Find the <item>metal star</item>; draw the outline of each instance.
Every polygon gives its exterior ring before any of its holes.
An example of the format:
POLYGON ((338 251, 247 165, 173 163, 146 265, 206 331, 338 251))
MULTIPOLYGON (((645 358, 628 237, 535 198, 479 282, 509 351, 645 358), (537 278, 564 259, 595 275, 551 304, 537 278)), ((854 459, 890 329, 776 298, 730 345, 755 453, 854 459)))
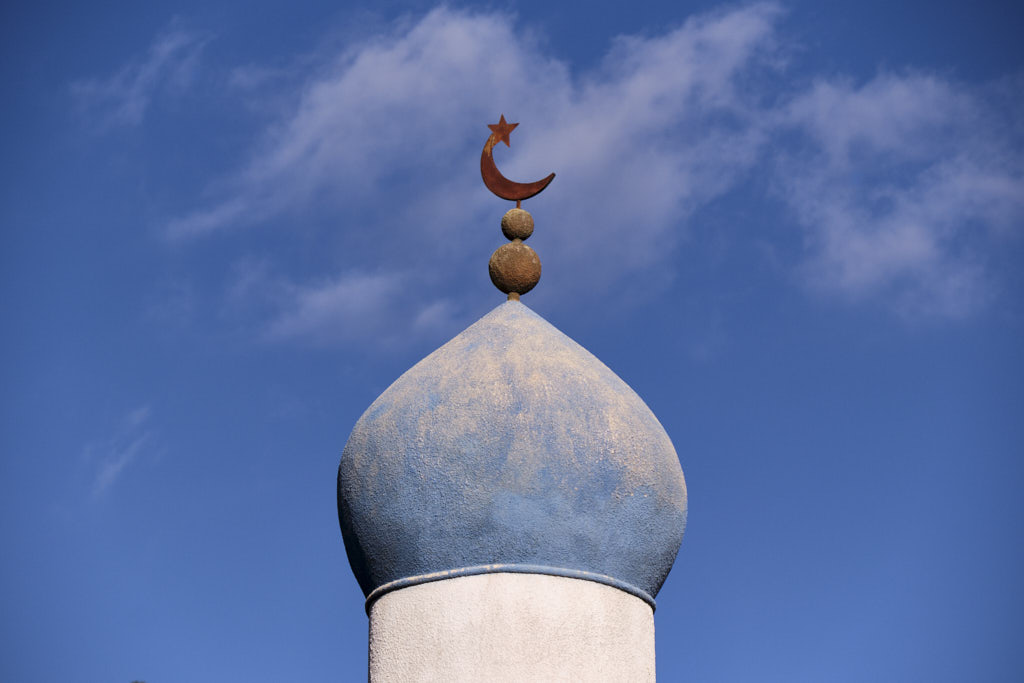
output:
POLYGON ((502 114, 498 124, 488 124, 488 126, 496 137, 496 141, 504 142, 508 146, 510 147, 510 142, 509 135, 513 129, 519 125, 518 123, 507 123, 503 114, 502 114))

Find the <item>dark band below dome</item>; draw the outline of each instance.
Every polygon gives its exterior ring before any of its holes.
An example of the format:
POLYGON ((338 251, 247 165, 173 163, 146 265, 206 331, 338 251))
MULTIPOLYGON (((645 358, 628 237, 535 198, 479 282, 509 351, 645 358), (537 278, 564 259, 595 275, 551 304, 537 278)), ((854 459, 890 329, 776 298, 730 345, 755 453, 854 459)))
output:
POLYGON ((368 616, 374 602, 385 594, 397 590, 421 584, 467 576, 494 573, 510 573, 546 575, 591 581, 614 587, 642 600, 651 606, 653 612, 656 608, 655 599, 642 589, 607 575, 581 570, 530 564, 500 564, 479 565, 430 573, 399 579, 377 587, 366 598, 365 609, 368 616))

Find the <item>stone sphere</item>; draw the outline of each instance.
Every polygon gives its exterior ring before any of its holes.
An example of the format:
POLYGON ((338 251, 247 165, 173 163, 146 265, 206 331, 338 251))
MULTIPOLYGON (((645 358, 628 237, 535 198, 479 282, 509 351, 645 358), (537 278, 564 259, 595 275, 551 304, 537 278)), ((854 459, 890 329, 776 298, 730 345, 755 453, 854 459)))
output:
POLYGON ((489 274, 494 285, 504 293, 524 294, 530 291, 539 281, 541 274, 541 263, 535 251, 516 238, 513 242, 500 246, 492 255, 489 262, 489 274))
POLYGON ((530 213, 520 208, 513 208, 506 213, 501 220, 501 225, 502 231, 506 238, 510 240, 518 239, 525 240, 532 235, 534 228, 534 222, 530 213))

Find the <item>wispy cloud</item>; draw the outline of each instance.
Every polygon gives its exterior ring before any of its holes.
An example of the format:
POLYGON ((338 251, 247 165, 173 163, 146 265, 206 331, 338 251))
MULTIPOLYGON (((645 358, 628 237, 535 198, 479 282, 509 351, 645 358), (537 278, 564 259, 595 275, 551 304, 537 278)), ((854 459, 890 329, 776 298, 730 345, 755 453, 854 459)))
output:
MULTIPOLYGON (((421 283, 430 264, 442 264, 430 284, 448 296, 446 311, 458 310, 467 264, 494 246, 480 226, 495 223, 493 204, 481 190, 473 161, 487 132, 481 125, 501 114, 527 123, 515 132, 512 150, 499 150, 499 164, 507 176, 524 181, 557 171, 556 188, 530 202, 545 240, 545 280, 567 295, 575 288, 610 291, 640 279, 671 278, 676 250, 695 213, 754 173, 768 178, 787 212, 777 218, 805 235, 803 251, 789 259, 807 288, 847 298, 891 302, 903 310, 957 316, 976 310, 989 298, 993 282, 984 257, 993 240, 1017 233, 1022 220, 1021 139, 995 106, 985 91, 929 74, 884 74, 865 83, 826 77, 808 87, 787 84, 779 4, 759 3, 696 16, 659 36, 617 38, 600 66, 581 73, 549 55, 542 42, 505 14, 441 8, 322 58, 320 66, 293 75, 289 113, 272 123, 236 175, 219 181, 211 202, 170 220, 166 233, 177 240, 291 218, 318 207, 372 230, 387 230, 387 240, 349 240, 333 276, 275 286, 280 303, 266 325, 270 338, 355 338, 369 310, 354 296, 408 320, 402 283, 421 283), (366 275, 366 263, 378 265, 391 275, 366 275), (464 134, 480 127, 479 139, 464 134)), ((282 74, 275 70, 274 89, 281 90, 282 74)), ((259 88, 262 79, 248 79, 246 87, 259 88)), ((1019 100, 1009 118, 1020 117, 1019 100)))
POLYGON ((76 81, 71 86, 71 93, 80 109, 94 119, 101 128, 116 126, 135 126, 141 124, 154 99, 162 92, 178 93, 187 88, 195 77, 202 49, 208 41, 204 35, 184 29, 177 21, 158 35, 146 53, 132 59, 112 74, 104 78, 92 78, 76 81))
POLYGON ((159 450, 154 432, 150 426, 151 411, 150 406, 144 405, 131 411, 124 416, 111 437, 105 441, 89 444, 85 449, 85 460, 94 466, 94 475, 92 491, 95 498, 101 496, 109 490, 129 465, 145 455, 155 453, 159 450))
POLYGON ((327 345, 371 338, 380 344, 400 343, 391 324, 395 319, 404 318, 408 329, 429 334, 445 330, 454 315, 453 305, 445 298, 433 298, 426 308, 416 305, 417 289, 409 274, 393 272, 373 273, 355 271, 309 283, 299 284, 279 273, 275 273, 266 262, 243 260, 235 265, 227 299, 233 313, 257 317, 261 322, 263 340, 272 341, 297 341, 314 345, 327 345))
POLYGON ((928 74, 883 74, 863 84, 822 81, 792 99, 780 115, 781 128, 795 131, 802 138, 797 144, 776 151, 778 187, 808 236, 803 273, 809 285, 859 299, 878 296, 892 302, 901 310, 911 314, 966 315, 980 308, 992 294, 991 275, 985 265, 986 253, 1010 232, 1019 232, 1024 215, 1024 140, 980 92, 928 74))

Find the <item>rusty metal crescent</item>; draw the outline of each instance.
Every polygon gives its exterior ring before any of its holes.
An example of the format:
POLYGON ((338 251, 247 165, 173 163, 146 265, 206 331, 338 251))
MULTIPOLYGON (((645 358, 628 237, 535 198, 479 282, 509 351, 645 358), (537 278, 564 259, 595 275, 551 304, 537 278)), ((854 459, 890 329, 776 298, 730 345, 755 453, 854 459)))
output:
MULTIPOLYGON (((497 196, 504 199, 520 202, 536 195, 545 189, 554 178, 556 173, 552 173, 544 179, 530 183, 520 183, 512 181, 503 176, 494 163, 492 149, 502 139, 496 132, 492 132, 485 144, 481 156, 481 175, 486 186, 497 196)), ((506 132, 505 141, 509 145, 506 132)), ((502 125, 505 119, 502 115, 502 125)))

